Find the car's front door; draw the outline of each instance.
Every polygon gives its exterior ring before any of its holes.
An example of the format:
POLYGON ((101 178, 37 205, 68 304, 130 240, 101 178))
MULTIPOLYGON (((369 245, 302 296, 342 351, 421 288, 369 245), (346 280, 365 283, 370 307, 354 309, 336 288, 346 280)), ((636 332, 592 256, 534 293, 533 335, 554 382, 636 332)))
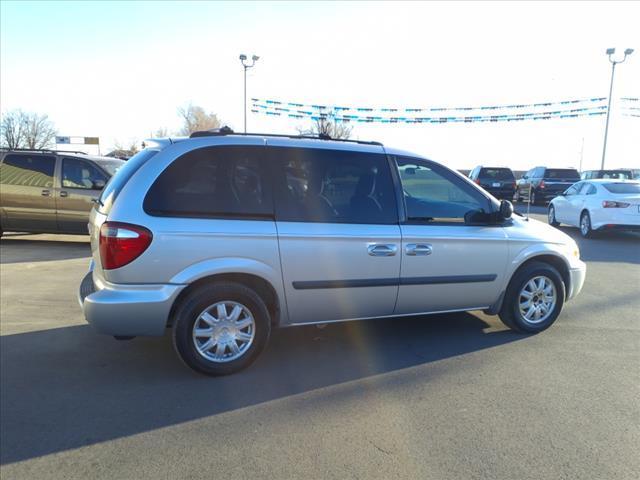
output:
POLYGON ((102 189, 108 179, 106 174, 90 162, 83 159, 65 156, 62 160, 61 173, 61 188, 57 190, 56 206, 58 227, 62 232, 71 233, 87 233, 87 225, 90 211, 93 205, 93 200, 98 198, 102 189))
POLYGON ((584 182, 580 182, 573 185, 566 190, 561 197, 557 199, 559 207, 556 218, 559 222, 571 225, 578 225, 578 221, 579 213, 584 202, 584 195, 581 194, 581 190, 585 184, 584 182))
POLYGON ((505 232, 501 226, 491 222, 493 207, 490 200, 464 179, 443 167, 425 160, 399 156, 394 158, 402 187, 405 210, 401 223, 402 241, 402 262, 399 292, 395 313, 400 314, 486 308, 495 303, 500 295, 507 267, 508 247, 505 232))
POLYGON ((56 162, 56 157, 52 155, 32 154, 26 153, 10 153, 6 155, 0 168, 1 198, 1 207, 3 211, 3 229, 8 230, 34 232, 56 232, 56 218, 54 194, 54 177, 56 162))
POLYGON ((397 214, 397 205, 389 164, 381 148, 371 147, 369 153, 317 148, 299 148, 277 147, 279 140, 270 140, 269 159, 274 169, 274 200, 282 270, 290 323, 324 322, 391 315, 397 297, 400 268, 400 233, 397 214))

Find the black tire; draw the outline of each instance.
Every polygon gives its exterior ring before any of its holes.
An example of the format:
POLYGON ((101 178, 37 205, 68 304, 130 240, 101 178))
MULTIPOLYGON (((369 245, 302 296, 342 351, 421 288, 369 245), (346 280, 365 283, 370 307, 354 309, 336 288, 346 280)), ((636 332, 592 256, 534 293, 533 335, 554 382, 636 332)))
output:
POLYGON ((580 218, 580 222, 579 229, 582 237, 587 238, 594 238, 594 231, 591 227, 591 223, 590 216, 588 211, 582 211, 580 218), (582 224, 585 222, 586 226, 582 224))
POLYGON ((262 298, 253 290, 239 283, 227 282, 220 282, 204 285, 195 289, 186 296, 176 310, 173 319, 173 338, 174 348, 183 362, 195 371, 208 375, 215 376, 228 375, 239 371, 249 366, 263 350, 269 338, 271 329, 271 321, 269 312, 262 298), (248 348, 239 358, 223 362, 217 362, 206 358, 197 351, 192 335, 194 325, 199 315, 208 307, 222 301, 236 302, 247 308, 254 320, 255 330, 253 340, 248 348))
POLYGON ((556 220, 555 213, 555 209, 553 204, 550 204, 548 208, 548 222, 551 226, 556 227, 557 227, 561 224, 556 220))
POLYGON ((566 288, 561 276, 555 268, 547 263, 532 261, 519 270, 511 280, 505 294, 505 298, 499 316, 503 323, 513 330, 523 333, 537 333, 546 329, 554 323, 562 310, 566 293, 566 288), (556 298, 555 305, 548 316, 544 320, 539 323, 531 323, 525 319, 521 312, 519 307, 520 293, 529 281, 540 276, 547 277, 553 284, 556 291, 556 298))

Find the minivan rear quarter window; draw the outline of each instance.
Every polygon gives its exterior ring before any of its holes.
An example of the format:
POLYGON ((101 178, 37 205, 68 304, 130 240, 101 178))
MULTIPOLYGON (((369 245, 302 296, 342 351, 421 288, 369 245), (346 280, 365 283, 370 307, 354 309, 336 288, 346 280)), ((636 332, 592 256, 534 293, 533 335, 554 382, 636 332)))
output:
POLYGON ((187 153, 177 159, 163 171, 150 188, 144 200, 144 210, 151 215, 180 217, 265 219, 273 217, 273 207, 270 190, 269 173, 263 160, 264 146, 215 146, 197 149, 187 153))

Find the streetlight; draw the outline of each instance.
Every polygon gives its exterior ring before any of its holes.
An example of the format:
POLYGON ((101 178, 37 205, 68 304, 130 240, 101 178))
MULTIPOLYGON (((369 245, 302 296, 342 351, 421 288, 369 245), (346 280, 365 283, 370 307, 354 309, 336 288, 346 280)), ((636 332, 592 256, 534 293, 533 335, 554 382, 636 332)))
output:
POLYGON ((241 54, 239 58, 244 68, 244 133, 247 133, 247 101, 246 86, 247 70, 253 67, 259 58, 260 57, 256 55, 252 55, 251 60, 251 64, 247 63, 247 55, 241 54))
POLYGON ((615 48, 608 48, 606 51, 608 58, 612 65, 612 70, 610 88, 608 102, 606 121, 605 132, 601 165, 601 169, 604 170, 608 131, 611 106, 612 93, 615 69, 616 64, 623 63, 626 59, 628 55, 632 54, 634 50, 630 48, 628 48, 624 51, 624 55, 623 59, 619 61, 615 61, 612 57, 615 53, 615 48))

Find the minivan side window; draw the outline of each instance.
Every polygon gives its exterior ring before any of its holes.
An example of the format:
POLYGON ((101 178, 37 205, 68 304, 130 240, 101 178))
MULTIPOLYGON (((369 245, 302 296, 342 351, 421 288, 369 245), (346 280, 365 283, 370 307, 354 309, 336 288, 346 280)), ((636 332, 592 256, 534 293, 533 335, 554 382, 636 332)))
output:
POLYGON ((62 188, 95 189, 99 189, 99 181, 103 187, 107 180, 106 175, 94 166, 87 162, 76 158, 64 158, 62 166, 62 188))
POLYGON ((406 157, 395 157, 396 162, 402 186, 408 223, 430 223, 469 224, 486 223, 492 210, 490 200, 470 185, 462 181, 444 168, 430 162, 406 157))
POLYGON ((149 215, 164 216, 206 218, 226 218, 265 219, 273 217, 273 209, 269 179, 270 175, 263 159, 264 146, 215 146, 197 149, 189 152, 174 160, 159 176, 148 191, 143 204, 144 209, 149 215))
POLYGON ((385 154, 305 148, 278 148, 274 147, 269 149, 269 164, 274 166, 274 192, 276 219, 280 221, 326 223, 380 224, 392 224, 398 222, 397 205, 389 165, 385 154))
POLYGON ((17 154, 7 154, 0 168, 0 183, 8 185, 27 186, 43 188, 49 188, 53 187, 53 181, 56 157, 52 156, 17 154))

